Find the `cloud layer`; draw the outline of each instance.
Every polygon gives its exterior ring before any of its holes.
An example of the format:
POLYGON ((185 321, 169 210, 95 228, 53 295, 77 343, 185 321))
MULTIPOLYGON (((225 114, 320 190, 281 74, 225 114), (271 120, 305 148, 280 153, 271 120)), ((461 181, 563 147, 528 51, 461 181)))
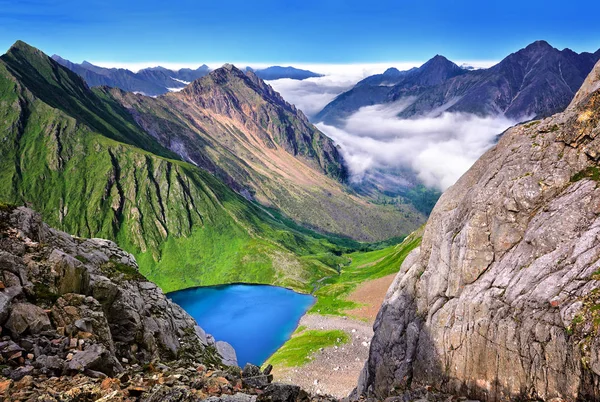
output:
MULTIPOLYGON (((494 144, 499 134, 518 122, 501 116, 483 117, 461 113, 447 113, 443 107, 427 117, 411 119, 401 119, 396 116, 415 100, 411 98, 404 98, 395 103, 363 107, 336 127, 313 120, 314 116, 333 99, 367 76, 383 72, 389 65, 370 64, 350 67, 330 66, 328 71, 312 67, 312 71, 327 73, 324 77, 306 79, 302 81, 287 79, 268 81, 287 101, 294 104, 316 123, 317 127, 340 145, 355 182, 367 181, 374 182, 381 188, 393 191, 398 187, 419 181, 426 185, 443 191, 454 183, 488 149, 494 144)), ((465 62, 478 68, 489 67, 493 62, 465 62)), ((420 63, 406 63, 395 65, 398 69, 405 70, 420 63)))
POLYGON ((282 79, 267 82, 282 95, 287 102, 293 104, 311 118, 320 111, 339 94, 348 90, 354 86, 362 77, 347 76, 341 75, 329 75, 329 76, 310 78, 304 80, 282 79))
POLYGON ((518 122, 500 116, 494 117, 479 117, 474 115, 459 113, 444 113, 438 116, 415 119, 400 119, 396 115, 409 104, 413 99, 404 99, 394 104, 370 106, 362 108, 347 119, 342 127, 334 127, 318 122, 317 127, 339 144, 349 165, 353 180, 360 181, 374 171, 392 172, 408 168, 414 171, 419 181, 428 186, 444 190, 450 186, 488 149, 494 144, 498 134, 518 122))

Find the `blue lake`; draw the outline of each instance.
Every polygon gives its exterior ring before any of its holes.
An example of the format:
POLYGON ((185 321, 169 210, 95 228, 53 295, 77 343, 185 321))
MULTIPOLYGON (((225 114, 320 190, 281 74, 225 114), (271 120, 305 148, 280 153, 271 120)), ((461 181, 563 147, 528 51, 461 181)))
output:
POLYGON ((315 301, 313 296, 300 294, 285 288, 263 285, 232 284, 228 285, 195 288, 169 293, 168 297, 188 312, 206 332, 212 334, 216 340, 222 340, 231 344, 236 351, 239 365, 243 367, 247 362, 260 366, 265 360, 288 340, 296 328, 300 319, 315 301))

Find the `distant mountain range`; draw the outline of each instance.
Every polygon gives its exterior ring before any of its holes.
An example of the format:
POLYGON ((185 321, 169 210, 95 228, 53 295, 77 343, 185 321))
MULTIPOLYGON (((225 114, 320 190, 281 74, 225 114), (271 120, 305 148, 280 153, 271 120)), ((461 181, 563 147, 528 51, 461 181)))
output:
POLYGON ((176 89, 181 89, 190 82, 207 74, 211 70, 205 64, 194 70, 188 69, 182 69, 177 71, 159 67, 149 68, 140 70, 136 73, 126 69, 116 68, 107 68, 96 66, 86 61, 80 64, 73 63, 54 54, 51 58, 60 64, 81 76, 90 87, 101 86, 109 86, 132 92, 137 92, 152 96, 160 95, 176 89))
POLYGON ((286 78, 298 80, 303 80, 309 78, 321 77, 324 75, 307 70, 298 69, 290 66, 286 67, 276 66, 272 66, 267 68, 255 70, 249 67, 246 67, 246 71, 251 71, 255 73, 258 77, 264 80, 274 80, 286 78))
POLYGON ((439 54, 420 67, 404 71, 391 68, 382 74, 366 77, 350 90, 338 96, 317 115, 315 120, 335 125, 364 106, 393 102, 403 99, 413 100, 398 116, 405 118, 449 112, 464 112, 484 116, 501 114, 518 120, 548 116, 565 109, 595 64, 600 58, 600 50, 594 53, 576 53, 570 49, 558 50, 544 41, 538 41, 508 56, 490 69, 478 69, 462 68, 439 54))
MULTIPOLYGON (((191 82, 208 74, 212 70, 205 64, 195 69, 184 68, 179 70, 173 70, 158 66, 140 70, 136 73, 126 69, 116 68, 106 68, 97 66, 85 61, 79 64, 65 59, 57 55, 53 55, 52 59, 81 76, 90 87, 101 86, 107 86, 121 89, 125 91, 139 93, 150 96, 156 96, 182 89, 191 82)), ((252 71, 260 78, 266 80, 272 80, 287 78, 301 80, 312 77, 319 77, 323 75, 306 70, 297 69, 293 67, 272 66, 264 69, 254 70, 247 66, 246 71, 252 71)))

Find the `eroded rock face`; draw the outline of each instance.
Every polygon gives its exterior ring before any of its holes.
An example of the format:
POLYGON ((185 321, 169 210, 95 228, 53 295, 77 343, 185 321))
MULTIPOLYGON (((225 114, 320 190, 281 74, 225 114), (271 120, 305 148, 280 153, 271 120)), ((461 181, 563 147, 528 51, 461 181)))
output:
POLYGON ((159 288, 139 274, 135 259, 112 242, 100 239, 79 239, 51 228, 42 222, 40 216, 27 208, 8 208, 0 206, 0 355, 0 363, 10 363, 5 376, 27 372, 57 375, 81 372, 90 376, 115 375, 127 365, 178 359, 204 362, 205 355, 218 356, 217 348, 227 351, 226 365, 236 365, 235 350, 221 341, 217 346, 185 311, 167 299, 159 288))
POLYGON ((395 281, 390 288, 375 324, 375 333, 368 360, 357 389, 358 393, 384 398, 421 385, 431 385, 442 391, 466 395, 488 401, 530 399, 598 400, 600 396, 600 340, 598 336, 600 296, 600 168, 597 161, 600 154, 600 115, 600 63, 594 70, 573 102, 565 112, 543 120, 517 126, 507 131, 496 146, 485 154, 438 202, 426 227, 422 245, 406 259, 395 281))

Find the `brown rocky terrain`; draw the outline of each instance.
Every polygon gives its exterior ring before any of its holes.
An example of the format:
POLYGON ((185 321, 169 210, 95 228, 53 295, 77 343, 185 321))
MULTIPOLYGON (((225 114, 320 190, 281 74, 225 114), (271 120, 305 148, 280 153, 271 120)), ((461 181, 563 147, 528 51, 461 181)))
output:
POLYGON ((377 319, 369 357, 356 393, 383 399, 422 386, 490 401, 526 400, 579 401, 600 400, 600 342, 599 331, 600 280, 600 70, 598 63, 566 111, 545 119, 517 126, 507 131, 496 146, 485 154, 438 202, 426 226, 422 245, 408 256, 387 295, 377 319))

